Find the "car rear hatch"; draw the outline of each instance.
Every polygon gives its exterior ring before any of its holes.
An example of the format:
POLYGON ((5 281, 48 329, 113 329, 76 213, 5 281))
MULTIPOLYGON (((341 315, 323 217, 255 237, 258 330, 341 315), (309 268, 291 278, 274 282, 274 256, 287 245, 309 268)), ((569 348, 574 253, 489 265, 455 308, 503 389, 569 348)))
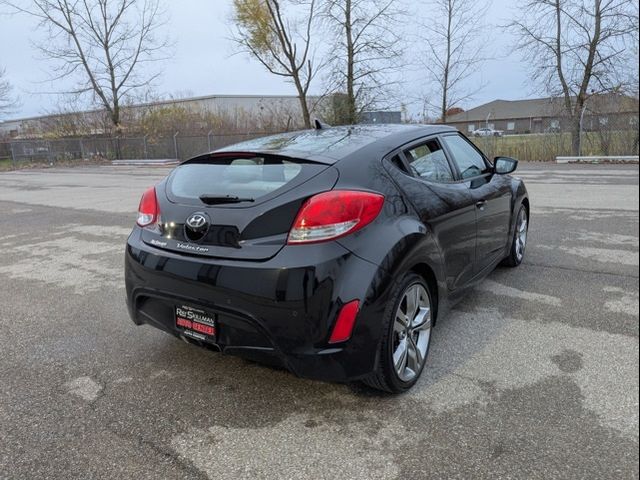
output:
POLYGON ((288 233, 303 202, 314 194, 332 189, 338 178, 338 171, 330 165, 275 155, 255 153, 227 152, 198 157, 179 166, 155 188, 159 213, 157 223, 143 229, 142 238, 144 242, 155 247, 187 255, 242 260, 267 260, 277 254, 286 243, 288 233))

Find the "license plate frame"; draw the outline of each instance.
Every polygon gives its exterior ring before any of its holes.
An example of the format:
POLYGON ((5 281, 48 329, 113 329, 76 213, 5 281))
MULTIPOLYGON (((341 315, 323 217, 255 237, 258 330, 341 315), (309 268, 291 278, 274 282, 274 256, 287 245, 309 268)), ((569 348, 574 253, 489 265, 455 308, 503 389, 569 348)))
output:
POLYGON ((174 324, 176 329, 183 334, 189 337, 205 342, 215 343, 218 329, 217 315, 200 308, 182 304, 174 305, 174 324))

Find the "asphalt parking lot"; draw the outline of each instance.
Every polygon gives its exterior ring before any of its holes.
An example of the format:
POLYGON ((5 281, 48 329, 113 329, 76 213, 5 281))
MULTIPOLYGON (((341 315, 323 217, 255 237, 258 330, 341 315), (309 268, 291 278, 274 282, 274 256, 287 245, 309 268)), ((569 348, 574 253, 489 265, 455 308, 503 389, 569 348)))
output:
POLYGON ((129 320, 124 302, 123 249, 142 191, 167 173, 167 169, 112 167, 34 170, 0 174, 0 478, 208 478, 309 479, 534 478, 638 478, 638 166, 523 165, 517 171, 527 182, 532 202, 532 218, 526 262, 518 269, 499 268, 436 326, 426 372, 412 392, 399 396, 380 395, 360 386, 329 384, 299 379, 288 373, 193 347, 148 326, 136 327, 129 320))

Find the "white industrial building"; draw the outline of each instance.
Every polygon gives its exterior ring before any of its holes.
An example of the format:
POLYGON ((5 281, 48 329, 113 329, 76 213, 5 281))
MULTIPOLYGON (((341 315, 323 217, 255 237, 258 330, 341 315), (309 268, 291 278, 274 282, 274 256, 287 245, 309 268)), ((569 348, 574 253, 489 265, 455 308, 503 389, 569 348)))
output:
MULTIPOLYGON (((173 106, 180 107, 192 112, 204 114, 208 113, 218 115, 239 123, 238 127, 242 128, 241 122, 248 118, 259 122, 261 118, 266 118, 278 115, 281 119, 290 117, 293 125, 300 123, 300 106, 298 97, 291 95, 211 95, 136 104, 123 107, 123 117, 134 118, 146 112, 161 108, 173 106)), ((48 127, 55 122, 64 122, 66 118, 82 119, 86 125, 99 125, 105 114, 104 110, 90 110, 81 112, 53 114, 9 120, 0 122, 0 137, 18 138, 37 135, 49 131, 48 127)), ((317 97, 310 97, 309 101, 312 112, 317 101, 317 97)), ((98 134, 103 132, 95 131, 90 133, 98 134)))

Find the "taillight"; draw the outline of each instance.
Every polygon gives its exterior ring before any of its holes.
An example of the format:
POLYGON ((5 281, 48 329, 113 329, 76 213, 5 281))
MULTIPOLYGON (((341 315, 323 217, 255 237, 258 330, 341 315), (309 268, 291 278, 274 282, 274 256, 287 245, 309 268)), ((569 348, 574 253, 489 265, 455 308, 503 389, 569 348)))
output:
POLYGON ((304 203, 297 216, 288 237, 288 244, 296 244, 318 242, 330 240, 352 233, 364 227, 373 221, 381 211, 384 201, 384 196, 376 193, 345 190, 334 190, 315 195, 304 203))
POLYGON ((152 187, 147 190, 143 194, 139 205, 137 223, 140 227, 145 227, 155 223, 158 219, 159 214, 159 210, 156 195, 155 187, 152 187))
POLYGON ((359 300, 354 300, 342 306, 339 314, 330 336, 329 343, 339 343, 348 340, 351 336, 355 322, 356 317, 359 310, 359 300))

